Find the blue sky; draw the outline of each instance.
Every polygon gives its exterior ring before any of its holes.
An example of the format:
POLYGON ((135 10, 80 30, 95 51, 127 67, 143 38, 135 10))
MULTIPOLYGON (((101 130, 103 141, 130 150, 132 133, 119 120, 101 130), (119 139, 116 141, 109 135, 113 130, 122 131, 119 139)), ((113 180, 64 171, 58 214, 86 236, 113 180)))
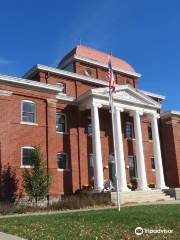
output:
POLYGON ((46 1, 36 0, 26 1, 22 0, 14 1, 7 0, 1 1, 0 28, 0 73, 10 75, 21 76, 36 63, 52 66, 56 66, 59 60, 70 50, 81 41, 82 44, 107 52, 128 61, 137 71, 143 75, 139 80, 139 87, 144 90, 161 94, 167 96, 163 106, 165 110, 171 109, 180 110, 180 16, 179 12, 180 6, 180 1, 176 0, 171 1, 167 0, 153 0, 149 1, 141 0, 89 0, 66 1, 56 0, 46 1))

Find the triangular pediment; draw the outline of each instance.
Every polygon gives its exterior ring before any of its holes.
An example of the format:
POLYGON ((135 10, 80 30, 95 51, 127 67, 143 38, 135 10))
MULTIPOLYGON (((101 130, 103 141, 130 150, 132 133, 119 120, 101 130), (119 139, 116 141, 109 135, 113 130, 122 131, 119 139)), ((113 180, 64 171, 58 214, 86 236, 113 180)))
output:
MULTIPOLYGON (((114 100, 117 101, 129 103, 137 105, 141 105, 148 106, 156 108, 160 108, 160 104, 154 100, 150 97, 139 91, 128 85, 124 85, 116 87, 116 91, 114 94, 114 100)), ((108 98, 109 96, 109 89, 107 86, 106 88, 102 88, 94 89, 92 91, 93 94, 100 96, 104 98, 108 98)))

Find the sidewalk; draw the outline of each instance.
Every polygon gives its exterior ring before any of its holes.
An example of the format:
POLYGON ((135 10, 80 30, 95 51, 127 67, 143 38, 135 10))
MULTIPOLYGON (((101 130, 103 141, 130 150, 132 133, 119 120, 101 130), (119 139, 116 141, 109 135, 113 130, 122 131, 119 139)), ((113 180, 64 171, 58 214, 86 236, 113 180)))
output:
MULTIPOLYGON (((32 216, 36 216, 56 214, 61 214, 74 213, 78 212, 93 211, 109 209, 115 209, 118 207, 114 206, 110 206, 106 207, 92 208, 80 209, 70 210, 52 211, 48 211, 28 213, 19 214, 5 215, 0 215, 0 219, 4 218, 21 217, 32 216)), ((180 200, 173 200, 169 201, 165 201, 153 202, 139 203, 135 203, 123 205, 121 205, 122 208, 127 207, 135 206, 150 205, 168 204, 180 204, 180 200)), ((1 240, 1 237, 0 239, 1 240)))
POLYGON ((0 232, 0 240, 25 240, 25 239, 12 235, 0 232))

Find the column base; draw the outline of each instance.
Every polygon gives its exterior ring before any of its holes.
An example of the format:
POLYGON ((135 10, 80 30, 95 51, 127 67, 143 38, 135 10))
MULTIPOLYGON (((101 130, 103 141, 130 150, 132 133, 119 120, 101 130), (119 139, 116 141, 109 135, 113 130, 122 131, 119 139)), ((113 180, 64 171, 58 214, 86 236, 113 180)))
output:
POLYGON ((161 190, 165 189, 169 189, 169 186, 168 188, 165 184, 164 186, 155 186, 156 189, 163 189, 161 190))
POLYGON ((99 193, 103 191, 105 189, 103 188, 98 187, 100 188, 95 188, 94 191, 95 193, 99 193))
POLYGON ((150 191, 152 189, 147 186, 142 186, 141 188, 141 186, 137 188, 137 190, 148 191, 149 190, 150 191))
POLYGON ((120 188, 119 191, 122 192, 130 192, 132 190, 126 187, 123 188, 120 188))

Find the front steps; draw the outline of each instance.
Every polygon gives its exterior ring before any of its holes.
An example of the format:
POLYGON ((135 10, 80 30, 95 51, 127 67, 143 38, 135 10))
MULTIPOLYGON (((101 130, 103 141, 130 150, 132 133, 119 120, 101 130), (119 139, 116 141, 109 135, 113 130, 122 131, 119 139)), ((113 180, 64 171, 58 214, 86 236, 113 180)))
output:
MULTIPOLYGON (((155 190, 149 190, 145 191, 139 190, 127 192, 120 192, 120 203, 123 204, 129 204, 140 203, 153 202, 164 201, 168 201, 175 200, 175 198, 174 198, 169 195, 168 195, 161 190, 157 189, 153 189, 155 190)), ((117 193, 115 192, 111 192, 111 200, 115 205, 117 202, 117 193)))

